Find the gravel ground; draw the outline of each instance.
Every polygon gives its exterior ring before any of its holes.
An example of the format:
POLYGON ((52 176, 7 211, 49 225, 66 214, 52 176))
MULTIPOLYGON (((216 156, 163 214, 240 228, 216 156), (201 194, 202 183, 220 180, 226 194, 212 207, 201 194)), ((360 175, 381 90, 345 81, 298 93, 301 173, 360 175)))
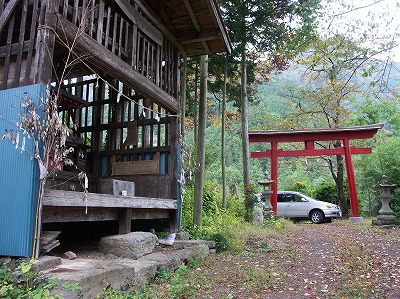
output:
POLYGON ((304 298, 332 298, 389 299, 400 298, 400 228, 381 228, 373 227, 369 223, 357 224, 344 220, 333 221, 335 222, 316 225, 305 223, 296 224, 297 228, 292 232, 271 237, 250 236, 246 246, 246 251, 240 254, 228 253, 219 254, 209 259, 200 267, 194 270, 201 278, 202 284, 198 289, 196 298, 216 298, 220 299, 247 298, 293 299, 304 298))

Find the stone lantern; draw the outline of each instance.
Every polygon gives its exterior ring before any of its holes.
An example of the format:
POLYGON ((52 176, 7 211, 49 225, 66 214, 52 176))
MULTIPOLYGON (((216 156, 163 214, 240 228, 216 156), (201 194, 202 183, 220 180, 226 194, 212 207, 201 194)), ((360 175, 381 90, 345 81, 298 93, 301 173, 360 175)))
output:
POLYGON ((380 197, 382 204, 382 206, 378 213, 379 213, 377 219, 372 221, 373 224, 379 226, 388 226, 399 225, 400 221, 396 219, 393 212, 390 207, 389 205, 391 198, 391 188, 395 187, 397 185, 395 184, 390 184, 388 180, 387 176, 382 176, 382 178, 381 183, 376 186, 381 189, 380 190, 380 197))
POLYGON ((270 216, 271 214, 272 216, 272 206, 270 201, 272 193, 273 193, 271 190, 271 184, 275 182, 274 180, 270 180, 266 175, 265 178, 262 180, 257 183, 263 187, 263 191, 261 193, 265 199, 265 202, 264 207, 267 211, 266 215, 270 216))

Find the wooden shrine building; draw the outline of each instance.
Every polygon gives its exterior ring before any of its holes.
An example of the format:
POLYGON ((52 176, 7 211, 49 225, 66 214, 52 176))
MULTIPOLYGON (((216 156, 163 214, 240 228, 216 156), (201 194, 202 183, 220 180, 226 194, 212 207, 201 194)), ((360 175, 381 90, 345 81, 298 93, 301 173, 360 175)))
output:
MULTIPOLYGON (((178 180, 179 160, 180 66, 181 58, 230 51, 230 42, 215 0, 0 0, 0 130, 4 131, 10 124, 18 120, 18 116, 10 112, 18 103, 23 95, 27 95, 39 104, 41 98, 46 97, 48 92, 59 92, 59 116, 75 133, 66 141, 75 149, 73 153, 74 167, 63 166, 50 174, 43 204, 42 223, 93 221, 119 221, 119 233, 131 232, 131 221, 149 222, 152 227, 174 231, 178 230, 180 201, 178 180), (85 171, 89 178, 89 193, 86 201, 82 201, 80 185, 76 177, 78 171, 85 171), (115 187, 118 183, 124 186, 115 187)), ((38 172, 37 167, 27 160, 22 164, 23 155, 5 142, 0 142, 0 165, 10 165, 0 175, 0 228, 0 255, 29 255, 32 247, 32 224, 36 212, 38 172), (21 187, 16 177, 28 177, 27 183, 21 187), (25 216, 21 216, 21 210, 27 210, 25 216), (17 226, 21 231, 16 233, 17 226)))

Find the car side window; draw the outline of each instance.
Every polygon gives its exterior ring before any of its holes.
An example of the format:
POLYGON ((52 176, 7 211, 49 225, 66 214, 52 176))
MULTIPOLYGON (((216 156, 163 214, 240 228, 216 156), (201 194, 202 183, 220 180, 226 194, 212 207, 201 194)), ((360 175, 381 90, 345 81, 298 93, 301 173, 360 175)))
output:
POLYGON ((294 195, 292 194, 286 194, 286 201, 289 202, 294 202, 295 200, 294 195))
POLYGON ((278 194, 278 202, 286 202, 285 197, 285 195, 283 194, 278 194))
POLYGON ((295 202, 307 202, 304 198, 298 195, 293 195, 294 201, 295 202))

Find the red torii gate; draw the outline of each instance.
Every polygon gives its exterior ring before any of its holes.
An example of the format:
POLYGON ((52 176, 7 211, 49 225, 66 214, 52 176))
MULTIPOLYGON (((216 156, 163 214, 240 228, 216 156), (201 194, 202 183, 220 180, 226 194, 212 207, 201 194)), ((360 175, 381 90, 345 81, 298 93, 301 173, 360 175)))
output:
POLYGON ((269 142, 272 149, 261 152, 251 152, 251 158, 271 158, 271 178, 274 182, 271 187, 272 194, 271 199, 271 204, 273 208, 273 212, 277 214, 278 171, 278 157, 311 156, 344 155, 345 158, 350 197, 350 203, 353 217, 360 217, 354 169, 352 158, 352 154, 368 154, 372 153, 372 148, 358 148, 354 146, 350 146, 350 139, 367 139, 371 138, 376 134, 377 130, 382 128, 384 124, 376 124, 372 125, 341 128, 312 129, 304 130, 277 130, 249 131, 249 142, 269 142), (343 141, 343 146, 332 149, 315 149, 315 141, 336 141, 338 140, 343 141), (278 142, 304 142, 305 149, 299 150, 286 150, 278 149, 278 142))

